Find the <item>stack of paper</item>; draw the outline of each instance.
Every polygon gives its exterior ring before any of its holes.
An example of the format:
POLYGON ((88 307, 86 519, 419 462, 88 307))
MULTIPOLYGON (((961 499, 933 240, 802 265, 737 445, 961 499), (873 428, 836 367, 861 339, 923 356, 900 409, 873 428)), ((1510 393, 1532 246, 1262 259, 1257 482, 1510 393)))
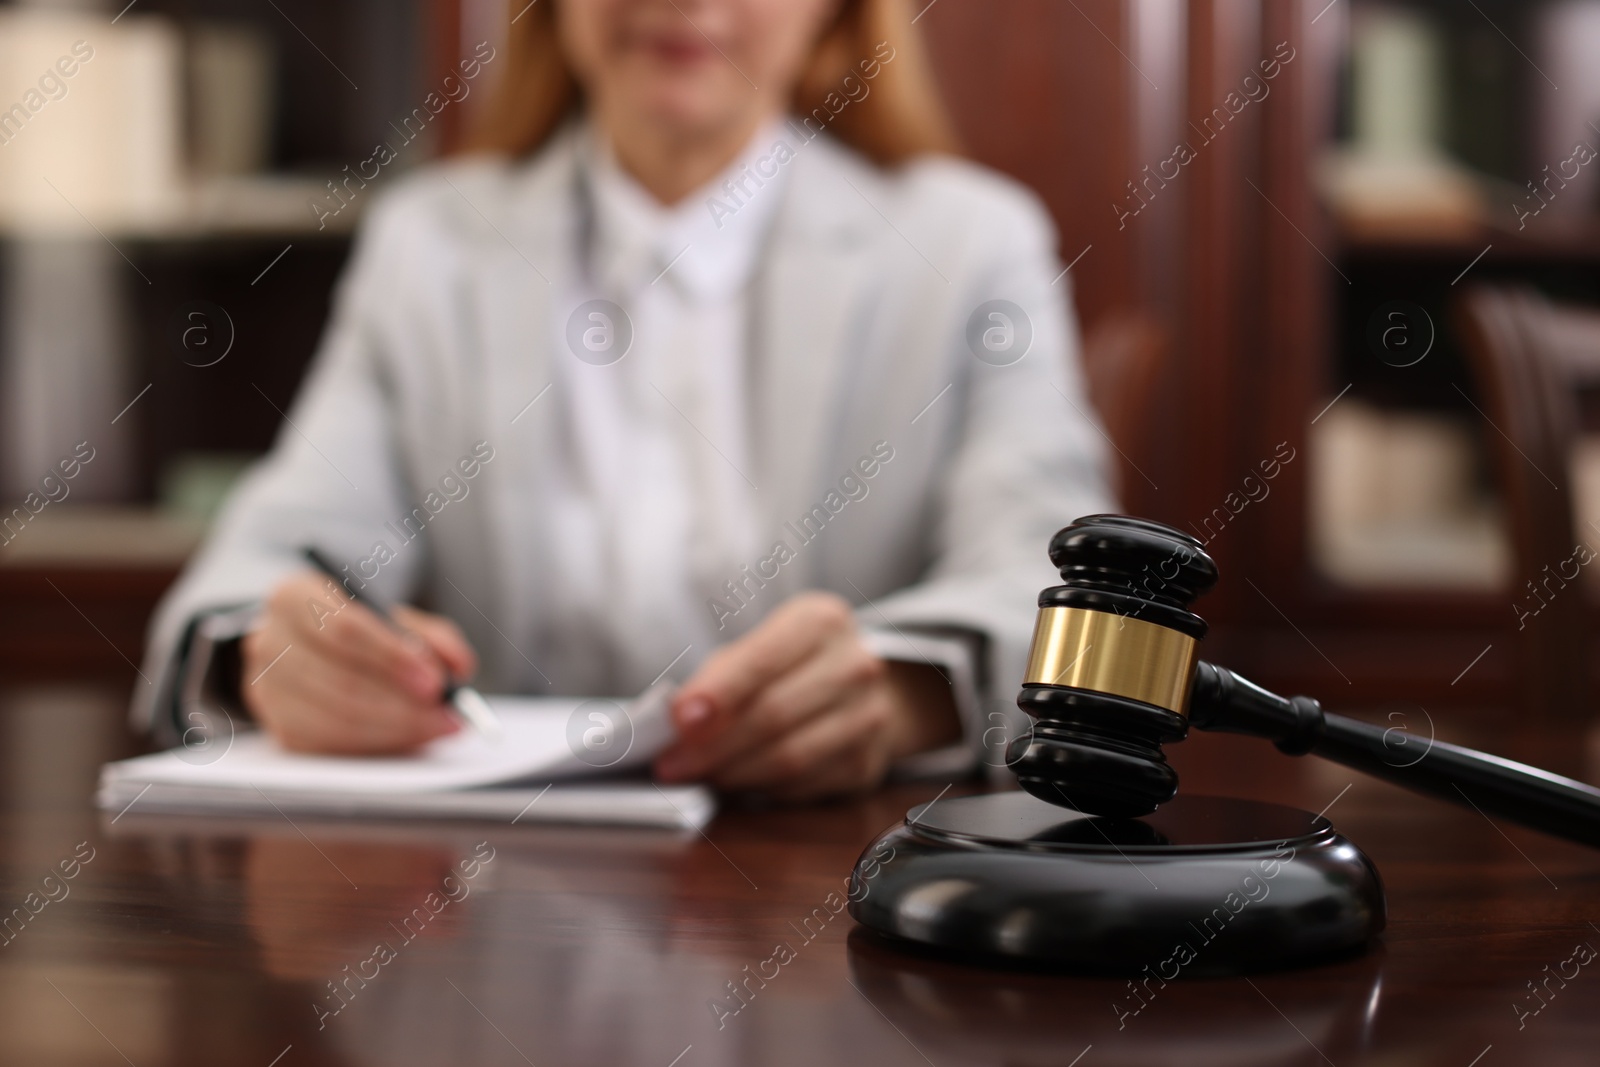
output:
POLYGON ((206 748, 180 748, 105 765, 101 774, 97 803, 104 810, 178 813, 471 818, 701 828, 715 813, 715 798, 703 786, 661 787, 647 780, 615 775, 644 767, 670 741, 672 732, 666 713, 668 691, 663 685, 630 702, 558 698, 489 697, 505 735, 494 743, 468 729, 430 744, 413 757, 349 758, 291 753, 257 730, 211 740, 206 748))

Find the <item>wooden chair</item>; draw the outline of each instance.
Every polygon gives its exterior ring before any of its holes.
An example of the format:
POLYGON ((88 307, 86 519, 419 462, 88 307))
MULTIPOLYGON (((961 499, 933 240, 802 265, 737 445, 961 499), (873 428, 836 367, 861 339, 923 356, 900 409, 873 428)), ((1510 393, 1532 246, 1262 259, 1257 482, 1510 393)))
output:
POLYGON ((1600 532, 1576 529, 1570 464, 1583 422, 1585 394, 1600 390, 1600 311, 1558 306, 1531 289, 1478 286, 1461 295, 1454 316, 1481 394, 1482 411, 1493 424, 1486 436, 1503 493, 1513 553, 1512 601, 1506 616, 1518 644, 1519 684, 1527 711, 1551 721, 1583 722, 1589 720, 1589 616, 1583 576, 1563 582, 1562 570, 1571 575, 1575 549, 1580 539, 1600 550, 1600 532))

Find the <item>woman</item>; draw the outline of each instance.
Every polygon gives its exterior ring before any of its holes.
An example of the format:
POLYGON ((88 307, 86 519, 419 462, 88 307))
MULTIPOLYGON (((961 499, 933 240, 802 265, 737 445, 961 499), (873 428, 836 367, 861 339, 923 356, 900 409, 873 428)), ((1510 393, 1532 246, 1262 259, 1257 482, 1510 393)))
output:
POLYGON ((983 746, 987 709, 1007 706, 1020 679, 1037 590, 1053 578, 1043 548, 1059 525, 1108 505, 1097 429, 1083 413, 1073 329, 1047 218, 1031 194, 955 157, 907 11, 901 0, 545 0, 516 16, 500 98, 470 158, 424 169, 385 195, 367 218, 322 349, 275 449, 234 495, 209 543, 158 612, 149 655, 162 680, 142 706, 146 721, 168 732, 207 690, 238 705, 290 748, 341 753, 405 751, 457 728, 438 698, 447 670, 495 691, 630 694, 663 674, 681 679, 670 709, 679 737, 655 764, 658 777, 803 799, 872 786, 891 768, 968 765, 983 746), (307 543, 350 563, 350 580, 401 608, 402 637, 299 562, 307 543))

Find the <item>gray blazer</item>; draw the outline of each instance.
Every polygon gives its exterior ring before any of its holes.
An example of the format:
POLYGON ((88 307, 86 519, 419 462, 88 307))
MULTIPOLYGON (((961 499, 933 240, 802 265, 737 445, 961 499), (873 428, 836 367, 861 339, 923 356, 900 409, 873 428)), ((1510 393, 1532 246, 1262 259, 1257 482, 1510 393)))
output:
MULTIPOLYGON (((790 594, 827 589, 857 605, 862 624, 904 637, 941 630, 977 637, 979 687, 987 710, 1010 706, 1022 675, 1039 589, 1058 580, 1044 552, 1051 533, 1080 515, 1111 509, 1100 431, 1084 395, 1071 307, 1048 216, 1029 191, 981 167, 949 158, 925 158, 887 172, 822 134, 797 152, 754 284, 750 359, 752 474, 765 530, 794 551, 726 631, 742 632, 790 594), (865 498, 833 510, 842 476, 888 448, 865 498), (821 509, 827 528, 801 545, 802 518, 821 509), (996 320, 983 305, 997 299, 1017 306, 996 320)), ((551 455, 552 413, 528 405, 551 381, 551 361, 574 357, 557 343, 572 309, 558 305, 570 272, 578 271, 577 151, 570 131, 525 163, 477 160, 429 166, 381 195, 366 218, 321 348, 272 450, 242 481, 204 547, 160 606, 152 625, 134 721, 166 732, 181 701, 198 621, 257 601, 301 563, 296 550, 313 541, 338 559, 361 560, 454 469, 486 442, 495 457, 475 470, 464 499, 445 500, 423 536, 379 566, 369 588, 377 596, 416 602, 455 618, 480 654, 485 691, 626 694, 651 679, 606 676, 581 649, 563 648, 562 620, 541 611, 541 587, 562 565, 532 532, 551 455)))

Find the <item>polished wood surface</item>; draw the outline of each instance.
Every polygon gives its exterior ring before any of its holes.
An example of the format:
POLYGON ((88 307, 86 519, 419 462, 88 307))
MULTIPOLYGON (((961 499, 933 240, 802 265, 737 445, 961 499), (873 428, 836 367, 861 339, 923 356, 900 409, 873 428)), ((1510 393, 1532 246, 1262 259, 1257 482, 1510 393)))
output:
MULTIPOLYGON (((691 1067, 714 1064, 1031 1065, 1286 1064, 1591 1065, 1599 1033, 1600 967, 1572 963, 1577 945, 1600 946, 1600 854, 1402 792, 1328 764, 1288 758, 1245 738, 1194 737, 1172 751, 1187 790, 1292 802, 1327 815, 1377 862, 1389 890, 1389 928, 1373 952, 1328 967, 1223 979, 1180 979, 1148 995, 1141 1011, 1124 981, 959 966, 904 953, 876 941, 830 908, 863 844, 947 783, 897 787, 848 803, 806 809, 725 811, 704 835, 499 824, 187 818, 93 811, 90 799, 99 762, 134 750, 121 725, 124 693, 101 685, 0 689, 0 902, 38 912, 7 929, 0 951, 0 1064, 82 1065, 520 1064, 691 1067), (776 967, 737 1013, 727 984, 776 967), (326 985, 358 970, 370 976, 341 1009, 326 985), (779 943, 793 949, 790 963, 769 964, 779 943)), ((1435 724, 1444 740, 1489 741, 1466 721, 1435 724)))

